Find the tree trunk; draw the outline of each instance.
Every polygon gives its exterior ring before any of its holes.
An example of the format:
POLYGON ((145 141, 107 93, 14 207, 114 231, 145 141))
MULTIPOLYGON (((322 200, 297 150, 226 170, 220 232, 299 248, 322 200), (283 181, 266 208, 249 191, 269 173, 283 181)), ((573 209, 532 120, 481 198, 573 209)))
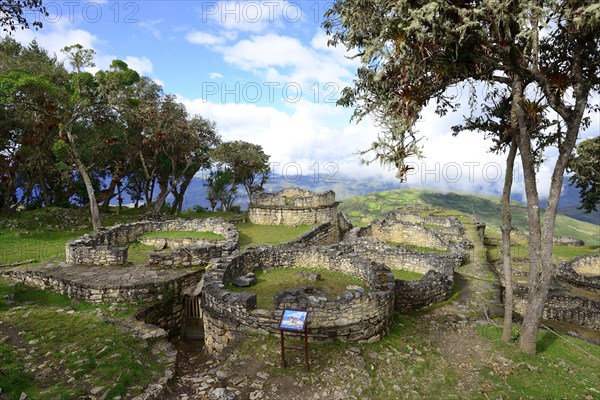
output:
POLYGON ((92 182, 87 171, 87 170, 81 161, 77 158, 76 160, 77 168, 84 182, 88 196, 89 200, 91 216, 92 221, 93 229, 96 233, 101 227, 101 222, 99 208, 96 199, 92 182))
POLYGON ((75 147, 75 141, 71 131, 67 128, 66 133, 69 140, 71 154, 75 162, 78 171, 84 182, 88 196, 93 229, 96 233, 101 227, 100 214, 94 191, 93 185, 88 172, 79 155, 75 147))
POLYGON ((527 205, 529 232, 529 288, 525 314, 521 329, 519 346, 521 350, 534 355, 537 341, 537 334, 545 300, 545 294, 540 281, 541 269, 541 222, 535 169, 536 161, 531 146, 531 135, 527 128, 526 120, 522 106, 524 99, 522 82, 515 76, 512 83, 512 101, 515 106, 511 111, 511 119, 516 118, 519 128, 516 134, 518 146, 520 151, 523 171, 527 205))
POLYGON ((502 244, 503 272, 505 284, 504 299, 504 317, 502 337, 503 341, 509 343, 512 337, 513 307, 514 300, 513 291, 511 253, 511 239, 512 219, 510 207, 510 197, 512 186, 514 163, 517 151, 517 143, 512 139, 506 162, 506 169, 505 176, 502 199, 502 244))
POLYGON ((163 187, 162 187, 156 200, 154 203, 154 208, 153 212, 157 214, 159 214, 170 192, 168 183, 163 187))

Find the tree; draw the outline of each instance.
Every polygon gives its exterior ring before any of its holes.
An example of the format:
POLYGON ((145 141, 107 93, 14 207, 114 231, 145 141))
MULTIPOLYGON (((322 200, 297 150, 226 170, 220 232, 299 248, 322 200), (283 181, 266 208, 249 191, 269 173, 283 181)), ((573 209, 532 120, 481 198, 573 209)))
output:
MULTIPOLYGON (((397 0, 336 0, 326 14, 324 25, 333 45, 343 44, 348 49, 354 49, 361 62, 353 87, 345 88, 338 103, 355 109, 354 118, 359 119, 371 113, 382 123, 393 127, 391 135, 385 135, 371 146, 377 160, 397 166, 401 179, 406 157, 417 153, 420 136, 414 127, 424 107, 431 101, 436 101, 436 112, 441 115, 460 107, 460 99, 449 90, 457 86, 479 87, 490 94, 500 86, 509 91, 511 104, 510 120, 523 168, 528 209, 530 261, 528 299, 522 326, 519 346, 523 352, 535 353, 538 329, 554 266, 552 259, 552 245, 554 228, 563 175, 581 127, 589 126, 590 120, 584 113, 594 107, 588 102, 589 94, 600 89, 600 8, 583 1, 510 1, 484 0, 476 2, 440 2, 397 0), (536 143, 541 143, 541 149, 556 145, 558 155, 553 171, 547 207, 542 228, 536 179, 536 143), (531 121, 540 111, 547 114, 551 109, 557 116, 551 127, 540 136, 531 121)), ((477 90, 471 90, 469 105, 474 110, 478 103, 477 90)))
POLYGON ((228 168, 220 166, 216 166, 209 174, 205 185, 207 188, 207 198, 211 206, 211 210, 213 213, 220 202, 222 211, 230 211, 234 201, 237 199, 237 185, 235 184, 232 171, 228 168))
POLYGON ((27 17, 27 13, 32 13, 36 14, 35 20, 31 24, 36 30, 42 28, 43 24, 38 18, 41 16, 47 16, 49 15, 41 0, 0 0, 0 25, 3 31, 11 33, 16 30, 19 26, 23 29, 27 29, 31 27, 27 17))
POLYGON ((264 185, 268 180, 270 171, 269 156, 264 153, 262 146, 238 140, 220 144, 211 154, 212 157, 216 162, 225 166, 231 171, 234 185, 240 184, 244 187, 250 199, 253 193, 262 191, 264 185))
POLYGON ((597 210, 600 203, 600 135, 596 137, 583 141, 576 147, 576 153, 569 163, 568 168, 573 174, 569 179, 570 184, 576 186, 579 190, 581 202, 579 209, 584 210, 587 214, 597 210))

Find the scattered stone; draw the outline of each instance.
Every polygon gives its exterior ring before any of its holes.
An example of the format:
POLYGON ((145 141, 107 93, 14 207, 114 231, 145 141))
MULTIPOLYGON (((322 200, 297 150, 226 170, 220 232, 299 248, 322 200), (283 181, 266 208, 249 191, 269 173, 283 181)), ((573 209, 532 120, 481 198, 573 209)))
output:
POLYGON ((264 395, 264 392, 261 390, 257 390, 255 391, 250 393, 249 398, 251 400, 255 400, 262 399, 264 395))
POLYGON ((247 273, 249 274, 235 278, 233 282, 234 285, 240 287, 247 287, 252 285, 256 283, 258 281, 257 280, 254 273, 247 273))
POLYGON ((105 387, 103 386, 97 386, 99 387, 95 387, 89 392, 93 395, 96 395, 102 391, 105 387))
POLYGON ((321 274, 317 273, 309 273, 307 279, 310 281, 317 281, 321 280, 321 274))
POLYGON ((214 388, 216 389, 212 389, 209 393, 209 399, 212 400, 235 400, 237 397, 234 390, 227 388, 214 388))
POLYGON ((166 248, 167 246, 167 242, 165 239, 159 238, 154 241, 155 243, 155 249, 158 250, 162 250, 166 248))
POLYGON ((256 375, 261 379, 266 380, 271 376, 268 373, 264 372, 258 372, 256 375))
POLYGON ((226 371, 222 370, 218 370, 216 374, 217 379, 220 380, 224 380, 228 378, 229 376, 229 375, 226 371))

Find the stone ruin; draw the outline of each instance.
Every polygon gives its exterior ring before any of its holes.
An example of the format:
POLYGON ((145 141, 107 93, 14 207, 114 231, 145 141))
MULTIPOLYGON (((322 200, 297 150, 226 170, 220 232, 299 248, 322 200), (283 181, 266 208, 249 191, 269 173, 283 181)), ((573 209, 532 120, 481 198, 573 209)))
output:
POLYGON ((304 225, 319 225, 330 224, 327 228, 328 236, 321 238, 321 244, 333 244, 339 242, 351 225, 345 216, 337 211, 339 203, 335 199, 335 192, 331 191, 316 193, 298 188, 288 188, 274 193, 257 193, 252 196, 248 211, 249 221, 255 224, 264 225, 287 225, 291 226, 304 225))
MULTIPOLYGON (((600 303, 598 293, 600 293, 600 253, 578 257, 561 263, 557 266, 544 309, 543 318, 551 320, 561 321, 600 331, 600 303), (583 296, 583 291, 590 292, 593 296, 583 296)), ((528 289, 526 285, 515 282, 515 311, 524 315, 528 289)))
POLYGON ((144 233, 166 231, 184 231, 211 232, 222 235, 225 239, 214 241, 210 240, 153 238, 145 241, 154 245, 160 244, 158 249, 149 254, 148 264, 160 266, 166 268, 205 265, 213 258, 228 254, 236 250, 239 246, 239 234, 234 225, 220 218, 210 218, 206 219, 182 219, 163 221, 143 221, 126 224, 120 224, 109 228, 105 228, 95 233, 85 235, 66 244, 66 263, 77 265, 126 265, 128 256, 128 243, 138 240, 144 233))
POLYGON ((314 239, 318 231, 327 230, 328 223, 322 224, 287 245, 243 250, 223 259, 207 271, 196 293, 201 293, 206 349, 217 354, 248 333, 278 333, 277 324, 284 308, 305 309, 309 311, 309 336, 314 340, 378 341, 389 332, 394 312, 410 312, 447 299, 452 293, 454 267, 462 264, 467 259, 465 250, 473 245, 462 237, 464 230, 457 218, 422 218, 418 221, 407 213, 393 212, 366 227, 354 228, 345 233, 343 240, 333 245, 325 246, 314 239), (360 278, 371 289, 365 292, 362 288, 350 288, 333 300, 311 287, 295 288, 278 293, 274 299, 274 310, 256 309, 256 294, 231 292, 226 288, 237 276, 279 268, 291 268, 295 266, 312 266, 339 271, 360 278), (403 238, 404 242, 430 246, 447 250, 445 254, 428 253, 403 247, 389 246, 384 242, 395 238, 394 233, 404 229, 421 233, 403 238), (413 282, 394 278, 391 269, 402 269, 424 274, 422 279, 413 282), (434 223, 441 228, 439 233, 422 225, 434 223))
POLYGON ((245 250, 222 260, 207 270, 204 276, 201 291, 201 298, 206 348, 211 353, 219 353, 248 333, 278 333, 278 323, 284 308, 309 310, 309 335, 313 340, 378 341, 388 333, 392 322, 394 307, 394 279, 389 269, 382 264, 367 260, 356 255, 345 253, 335 246, 302 248, 294 245, 284 245, 276 247, 263 247, 245 250), (235 293, 227 290, 225 286, 236 277, 250 272, 267 271, 278 268, 291 268, 297 266, 315 266, 345 273, 359 278, 369 287, 368 292, 360 288, 347 288, 343 294, 335 298, 325 297, 313 288, 297 288, 281 292, 274 301, 274 310, 256 309, 256 294, 247 292, 235 293))

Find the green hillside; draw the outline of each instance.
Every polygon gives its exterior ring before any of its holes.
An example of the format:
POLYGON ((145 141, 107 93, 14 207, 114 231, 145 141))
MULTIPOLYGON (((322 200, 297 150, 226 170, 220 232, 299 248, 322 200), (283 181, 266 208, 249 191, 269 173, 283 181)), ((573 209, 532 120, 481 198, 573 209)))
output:
MULTIPOLYGON (((374 193, 364 196, 357 196, 345 200, 340 204, 339 209, 350 217, 353 223, 360 225, 366 224, 390 211, 402 206, 426 206, 434 208, 473 214, 487 225, 487 229, 493 231, 500 231, 501 215, 501 207, 500 198, 480 195, 446 191, 440 191, 409 189, 403 189, 374 193)), ((564 236, 584 240, 587 244, 600 245, 600 226, 578 220, 559 214, 556 223, 555 236, 564 236)), ((512 202, 513 224, 522 232, 527 232, 527 215, 526 206, 516 202, 512 202)))

